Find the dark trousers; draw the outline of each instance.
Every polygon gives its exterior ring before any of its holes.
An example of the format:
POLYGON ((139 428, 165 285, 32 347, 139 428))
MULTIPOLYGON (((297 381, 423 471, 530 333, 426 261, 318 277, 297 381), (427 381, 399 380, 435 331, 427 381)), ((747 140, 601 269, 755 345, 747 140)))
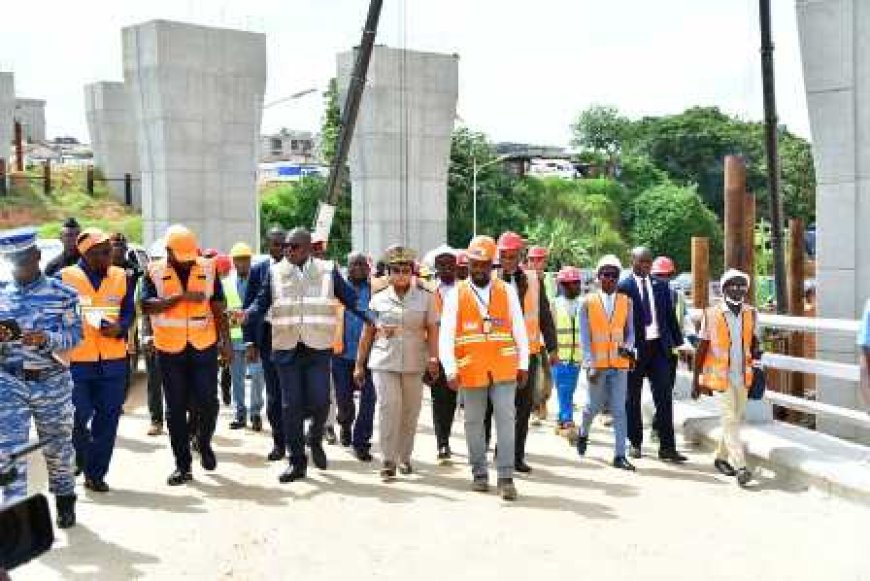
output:
POLYGON ((147 379, 147 401, 151 422, 155 424, 162 424, 164 419, 163 392, 163 381, 156 350, 149 353, 146 349, 145 356, 145 360, 147 379))
POLYGON ((673 425, 673 385, 670 380, 670 358, 663 348, 660 340, 647 341, 641 352, 635 368, 629 372, 626 410, 629 440, 633 446, 640 447, 643 441, 643 423, 641 407, 641 397, 644 378, 649 380, 655 406, 655 416, 654 427, 658 431, 661 451, 676 449, 673 425))
POLYGON ((356 449, 363 449, 368 450, 371 446, 371 440, 373 433, 373 425, 377 398, 370 371, 366 369, 366 381, 360 392, 359 413, 357 413, 354 397, 354 392, 357 388, 353 378, 355 362, 341 357, 332 357, 332 375, 335 389, 336 405, 336 421, 345 430, 352 430, 351 444, 356 449))
MULTIPOLYGON (((671 391, 673 391, 675 384, 678 366, 679 358, 675 353, 668 353, 668 360, 669 372, 668 379, 671 391)), ((659 422, 657 414, 654 414, 652 420, 652 428, 657 434, 659 431, 659 422)))
POLYGON ((309 435, 313 446, 319 446, 323 437, 324 425, 329 411, 330 371, 332 350, 315 350, 300 344, 292 351, 273 351, 272 361, 277 370, 281 388, 283 427, 291 463, 295 466, 305 468, 307 462, 303 424, 306 417, 310 414, 311 420, 309 435))
MULTIPOLYGON (((518 464, 525 459, 525 446, 527 438, 529 422, 534 403, 534 397, 537 390, 538 370, 541 358, 532 354, 529 361, 528 381, 522 389, 517 388, 515 398, 516 413, 515 420, 515 459, 518 464)), ((488 403, 484 421, 485 425, 486 441, 488 445, 491 439, 492 416, 493 410, 491 401, 488 403)))
POLYGON ((277 370, 272 360, 272 353, 269 351, 261 351, 260 354, 263 370, 266 393, 266 415, 271 427, 273 442, 273 447, 278 450, 286 450, 286 440, 283 425, 283 418, 281 388, 277 370))
POLYGON ((97 375, 84 379, 74 381, 72 399, 75 409, 74 416, 73 443, 77 455, 84 460, 83 470, 86 477, 96 480, 102 480, 108 471, 115 444, 118 424, 125 393, 124 389, 125 373, 114 375, 97 375))
POLYGON ((217 350, 215 346, 199 351, 188 345, 184 350, 176 354, 160 352, 158 356, 162 374, 166 408, 166 416, 172 448, 178 470, 189 471, 191 466, 190 435, 187 418, 189 408, 196 418, 196 433, 200 450, 208 450, 211 446, 211 439, 215 429, 219 405, 217 393, 217 381, 218 365, 217 350))
MULTIPOLYGON (((439 450, 444 447, 449 447, 449 442, 457 404, 457 392, 448 387, 443 368, 438 378, 434 383, 430 385, 432 400, 433 426, 436 436, 437 446, 439 450)), ((491 403, 488 408, 491 409, 491 403)))

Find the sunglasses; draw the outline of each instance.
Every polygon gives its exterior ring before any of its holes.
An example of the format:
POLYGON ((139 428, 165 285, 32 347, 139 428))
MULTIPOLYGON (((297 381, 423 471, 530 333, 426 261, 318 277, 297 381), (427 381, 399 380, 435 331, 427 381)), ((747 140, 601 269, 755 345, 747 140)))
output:
POLYGON ((598 275, 600 279, 611 280, 615 280, 618 278, 618 274, 613 272, 602 272, 598 275))

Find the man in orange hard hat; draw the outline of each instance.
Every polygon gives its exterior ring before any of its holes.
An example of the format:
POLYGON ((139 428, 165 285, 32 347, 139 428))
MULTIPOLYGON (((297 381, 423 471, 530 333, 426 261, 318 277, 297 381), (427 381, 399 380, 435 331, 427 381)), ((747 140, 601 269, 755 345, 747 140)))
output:
POLYGON ((492 267, 497 251, 495 241, 489 236, 477 236, 471 241, 468 251, 470 266, 470 280, 458 283, 444 298, 439 336, 439 355, 450 389, 460 389, 464 403, 465 431, 473 479, 472 490, 485 493, 489 488, 484 427, 487 405, 491 404, 496 424, 496 435, 500 452, 497 456, 498 490, 504 500, 516 500, 517 492, 513 480, 516 406, 517 392, 527 388, 529 356, 528 338, 520 301, 512 286, 492 276, 492 267))
MULTIPOLYGON (((520 267, 521 255, 526 243, 518 233, 506 232, 499 237, 497 246, 500 268, 497 272, 498 278, 512 286, 518 295, 523 312, 530 350, 529 373, 529 381, 527 385, 517 389, 516 402, 515 469, 522 473, 530 472, 531 468, 525 461, 525 447, 531 413, 538 386, 538 371, 542 349, 548 354, 549 364, 558 363, 558 346, 555 327, 549 302, 543 282, 533 270, 525 271, 520 267)), ((491 421, 487 421, 487 427, 491 428, 491 421)))
POLYGON ((186 417, 189 401, 197 419, 196 434, 202 468, 210 472, 216 468, 217 460, 211 445, 218 414, 217 382, 219 354, 226 361, 232 361, 232 347, 223 291, 212 260, 199 256, 196 236, 182 225, 172 225, 167 229, 165 237, 167 258, 151 262, 144 282, 141 303, 143 312, 151 317, 155 345, 163 378, 167 412, 167 421, 176 468, 166 481, 172 487, 192 481, 189 431, 186 417))

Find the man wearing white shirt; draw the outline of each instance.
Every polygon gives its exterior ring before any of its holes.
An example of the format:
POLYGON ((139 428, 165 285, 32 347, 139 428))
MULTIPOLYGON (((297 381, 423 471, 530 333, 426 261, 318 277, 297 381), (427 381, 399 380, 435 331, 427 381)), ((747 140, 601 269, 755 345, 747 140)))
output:
POLYGON ((496 254, 496 242, 488 236, 476 236, 469 245, 470 280, 461 282, 445 296, 439 338, 439 355, 449 386, 453 389, 461 389, 464 405, 466 439, 473 478, 473 490, 484 493, 489 489, 484 420, 488 400, 492 402, 499 452, 497 456, 498 490, 504 500, 516 500, 517 492, 513 482, 515 435, 515 394, 518 386, 524 386, 528 379, 529 345, 522 309, 516 291, 502 280, 492 280, 492 264, 496 254))

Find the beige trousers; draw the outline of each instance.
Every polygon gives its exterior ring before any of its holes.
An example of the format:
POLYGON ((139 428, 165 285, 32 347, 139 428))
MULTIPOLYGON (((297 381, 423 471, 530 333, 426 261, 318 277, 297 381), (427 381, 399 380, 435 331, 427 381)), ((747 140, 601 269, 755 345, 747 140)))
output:
POLYGON ((380 445, 384 463, 389 462, 395 464, 409 462, 412 454, 419 415, 421 407, 423 388, 421 372, 405 373, 372 370, 372 379, 377 392, 379 423, 380 445))
POLYGON ((744 446, 740 436, 740 431, 747 402, 747 391, 744 387, 729 385, 728 390, 720 394, 721 423, 722 431, 719 443, 716 452, 716 458, 728 461, 735 469, 746 468, 744 446))

